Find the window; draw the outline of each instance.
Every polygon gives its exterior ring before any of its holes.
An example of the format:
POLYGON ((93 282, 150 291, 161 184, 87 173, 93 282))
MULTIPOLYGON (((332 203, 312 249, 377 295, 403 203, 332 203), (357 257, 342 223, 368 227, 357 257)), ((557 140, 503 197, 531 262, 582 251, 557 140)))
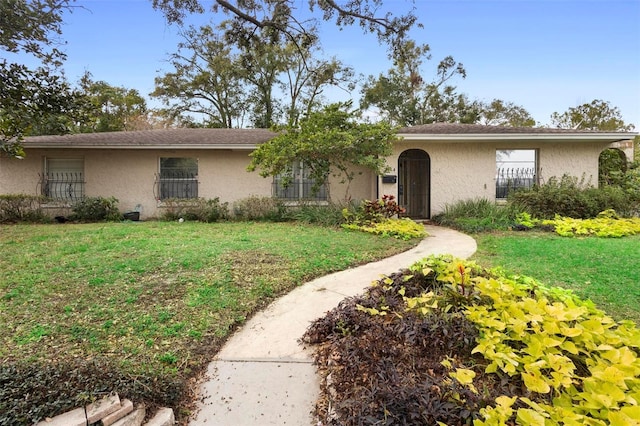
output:
POLYGON ((509 193, 514 190, 524 188, 528 189, 538 183, 539 176, 538 163, 538 154, 536 149, 517 149, 513 150, 496 150, 496 199, 505 199, 509 193))
POLYGON ((189 199, 198 197, 198 166, 197 159, 193 158, 171 157, 166 158, 160 158, 159 169, 159 173, 156 177, 156 195, 158 199, 162 200, 170 198, 176 198, 189 199))
POLYGON ((52 199, 61 201, 74 202, 81 200, 84 196, 84 159, 65 159, 45 158, 44 165, 44 172, 40 177, 40 182, 41 194, 52 199))
POLYGON ((292 167, 292 178, 288 183, 282 175, 274 176, 273 188, 274 196, 280 199, 293 201, 300 200, 306 200, 325 201, 328 197, 328 186, 326 182, 322 184, 318 190, 314 193, 313 188, 315 180, 309 177, 309 170, 305 168, 303 162, 295 162, 292 167))

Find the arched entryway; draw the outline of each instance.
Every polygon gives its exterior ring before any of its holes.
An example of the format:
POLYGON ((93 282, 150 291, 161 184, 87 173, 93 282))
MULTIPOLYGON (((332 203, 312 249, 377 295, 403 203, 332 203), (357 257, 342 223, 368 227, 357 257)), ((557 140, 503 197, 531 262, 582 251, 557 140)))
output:
POLYGON ((426 219, 430 218, 430 157, 425 151, 418 149, 410 149, 401 153, 398 160, 398 203, 406 209, 406 216, 413 218, 417 218, 426 219))
POLYGON ((599 185, 608 185, 615 184, 620 178, 620 174, 626 172, 628 167, 627 158, 623 150, 615 148, 609 148, 603 151, 602 151, 599 157, 599 185))

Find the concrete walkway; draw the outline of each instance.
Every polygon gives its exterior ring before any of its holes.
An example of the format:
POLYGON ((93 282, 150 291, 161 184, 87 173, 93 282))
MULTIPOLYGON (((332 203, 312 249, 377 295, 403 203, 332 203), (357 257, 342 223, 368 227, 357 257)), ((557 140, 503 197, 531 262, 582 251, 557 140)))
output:
POLYGON ((428 236, 416 247, 406 252, 375 262, 322 277, 301 286, 274 302, 247 322, 242 328, 231 337, 208 368, 208 379, 201 387, 201 399, 198 412, 189 425, 259 426, 274 425, 308 425, 312 423, 311 413, 319 392, 319 381, 312 360, 312 351, 298 344, 298 339, 303 335, 310 323, 338 305, 344 298, 361 294, 375 280, 409 266, 416 261, 432 254, 450 254, 463 258, 471 256, 476 250, 476 242, 470 237, 450 229, 426 225, 428 236))

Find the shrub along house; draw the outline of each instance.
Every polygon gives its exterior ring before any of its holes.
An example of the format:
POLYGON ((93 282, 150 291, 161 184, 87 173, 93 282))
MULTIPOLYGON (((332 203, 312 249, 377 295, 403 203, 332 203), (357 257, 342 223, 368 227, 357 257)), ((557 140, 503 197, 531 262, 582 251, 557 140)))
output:
POLYGON ((179 129, 28 137, 24 140, 25 159, 0 157, 0 194, 45 195, 55 200, 50 207, 70 204, 84 197, 116 197, 121 211, 138 210, 144 219, 161 215, 167 199, 218 198, 223 202, 232 202, 252 196, 273 196, 289 202, 304 201, 324 202, 351 199, 374 199, 386 194, 395 195, 410 217, 428 218, 442 210, 447 203, 474 198, 502 199, 510 189, 544 182, 553 176, 569 175, 591 179, 592 184, 597 185, 599 155, 607 148, 621 149, 628 158, 633 158, 633 133, 580 131, 540 128, 516 128, 453 124, 431 124, 399 129, 401 140, 394 145, 393 154, 386 159, 391 171, 383 177, 364 169, 347 188, 335 178, 329 178, 320 191, 314 194, 302 163, 295 165, 295 178, 291 185, 284 188, 278 178, 262 178, 257 172, 248 172, 249 154, 259 145, 268 141, 275 134, 265 129, 179 129))

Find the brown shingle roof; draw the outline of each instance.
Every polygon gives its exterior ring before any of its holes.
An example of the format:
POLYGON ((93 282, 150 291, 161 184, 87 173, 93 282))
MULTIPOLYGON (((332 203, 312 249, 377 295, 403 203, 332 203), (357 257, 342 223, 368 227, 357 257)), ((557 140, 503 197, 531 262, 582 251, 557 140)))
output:
POLYGON ((218 146, 227 147, 254 147, 274 137, 275 133, 267 129, 214 129, 192 128, 112 132, 26 137, 23 144, 25 148, 51 145, 53 147, 94 147, 98 148, 115 147, 138 147, 142 148, 149 147, 214 147, 218 146))
MULTIPOLYGON (((505 126, 490 126, 478 124, 440 123, 433 123, 431 124, 420 125, 409 127, 404 127, 399 129, 398 133, 403 134, 445 134, 449 135, 460 134, 558 134, 569 133, 573 134, 580 133, 618 133, 616 132, 601 132, 589 130, 560 129, 556 128, 509 127, 505 126)), ((618 132, 622 134, 627 132, 618 132)))
MULTIPOLYGON (((175 129, 90 133, 63 135, 26 137, 23 144, 24 148, 89 148, 106 149, 110 148, 133 149, 171 148, 200 149, 252 149, 274 137, 277 134, 267 129, 222 129, 180 128, 175 129)), ((607 139, 616 140, 633 138, 637 133, 623 132, 603 132, 567 129, 516 127, 490 126, 474 124, 436 123, 402 128, 397 132, 408 138, 412 136, 419 138, 423 135, 425 140, 445 138, 466 141, 474 139, 493 139, 492 134, 497 138, 517 139, 521 136, 525 138, 547 138, 555 136, 560 140, 579 139, 607 139)))

